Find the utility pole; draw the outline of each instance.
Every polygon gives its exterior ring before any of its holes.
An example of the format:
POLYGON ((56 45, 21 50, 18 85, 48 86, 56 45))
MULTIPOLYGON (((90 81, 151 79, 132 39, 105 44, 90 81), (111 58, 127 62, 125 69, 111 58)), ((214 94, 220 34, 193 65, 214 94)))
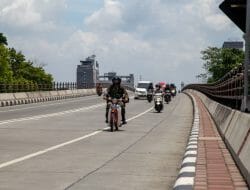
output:
POLYGON ((250 111, 250 97, 249 99, 250 94, 249 90, 250 78, 250 41, 250 0, 247 0, 246 3, 246 25, 245 42, 245 54, 244 71, 244 95, 241 108, 242 111, 250 111))

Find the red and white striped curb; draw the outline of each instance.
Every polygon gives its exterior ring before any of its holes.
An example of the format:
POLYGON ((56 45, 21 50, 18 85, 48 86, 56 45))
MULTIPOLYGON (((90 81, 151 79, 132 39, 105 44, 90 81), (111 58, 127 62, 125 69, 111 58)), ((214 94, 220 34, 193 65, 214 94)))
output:
POLYGON ((198 146, 199 128, 200 120, 198 107, 195 98, 190 94, 189 94, 192 99, 194 108, 194 119, 189 139, 184 156, 179 174, 175 182, 173 190, 192 190, 194 185, 194 181, 196 168, 197 154, 198 146))

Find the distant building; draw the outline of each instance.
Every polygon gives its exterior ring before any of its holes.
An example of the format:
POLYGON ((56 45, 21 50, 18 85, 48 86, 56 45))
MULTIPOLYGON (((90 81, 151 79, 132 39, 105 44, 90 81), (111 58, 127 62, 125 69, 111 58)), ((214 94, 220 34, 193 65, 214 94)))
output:
POLYGON ((241 50, 243 50, 243 45, 244 47, 243 41, 226 41, 225 43, 224 41, 222 48, 233 48, 241 50))
POLYGON ((77 88, 90 88, 95 87, 96 83, 98 82, 99 74, 99 65, 97 61, 96 62, 95 57, 97 56, 93 55, 85 59, 85 61, 80 61, 81 65, 78 65, 77 68, 77 88))
POLYGON ((122 80, 122 85, 132 87, 133 89, 134 85, 134 74, 129 74, 128 76, 122 75, 117 75, 116 72, 107 72, 109 73, 104 73, 104 75, 103 76, 99 76, 99 82, 105 84, 110 84, 112 83, 112 79, 116 76, 121 78, 122 80))

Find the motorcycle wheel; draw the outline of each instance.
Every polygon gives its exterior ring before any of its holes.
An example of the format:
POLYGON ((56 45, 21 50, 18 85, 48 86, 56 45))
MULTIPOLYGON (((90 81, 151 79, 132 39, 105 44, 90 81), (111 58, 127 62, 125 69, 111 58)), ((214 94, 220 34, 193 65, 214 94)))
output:
POLYGON ((110 131, 113 132, 114 124, 114 118, 113 114, 109 115, 111 116, 110 119, 110 131))
POLYGON ((161 108, 158 106, 154 108, 156 109, 155 110, 159 113, 161 112, 161 108))
POLYGON ((114 121, 115 124, 115 128, 117 132, 118 130, 118 114, 116 112, 115 117, 115 123, 114 121))

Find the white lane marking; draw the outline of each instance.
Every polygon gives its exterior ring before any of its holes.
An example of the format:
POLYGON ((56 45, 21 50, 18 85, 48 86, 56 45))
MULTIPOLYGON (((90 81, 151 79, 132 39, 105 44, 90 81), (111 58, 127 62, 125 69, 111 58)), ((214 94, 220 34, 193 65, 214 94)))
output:
POLYGON ((25 160, 41 155, 50 151, 55 150, 57 149, 65 146, 82 140, 95 135, 101 132, 102 131, 96 131, 92 133, 78 138, 72 140, 64 143, 53 146, 47 149, 42 150, 35 153, 30 154, 23 157, 18 158, 11 161, 0 164, 0 168, 3 168, 25 160))
POLYGON ((0 121, 0 125, 8 124, 9 123, 25 121, 31 120, 35 120, 45 118, 58 116, 72 113, 84 111, 91 109, 100 107, 106 105, 106 103, 100 103, 102 104, 97 104, 92 106, 86 107, 75 109, 59 112, 48 114, 34 116, 30 117, 26 117, 17 119, 6 120, 0 121))
MULTIPOLYGON (((80 141, 87 138, 98 134, 104 131, 96 131, 92 133, 91 133, 75 139, 59 144, 43 150, 30 154, 27 155, 10 161, 0 164, 0 169, 17 163, 27 160, 31 158, 33 158, 46 153, 60 148, 66 146, 80 141)), ((145 114, 153 109, 152 107, 144 112, 137 115, 127 120, 129 121, 133 120, 145 114)), ((107 127, 103 129, 109 129, 109 127, 107 127)))
POLYGON ((151 107, 151 108, 142 113, 139 114, 127 120, 128 121, 134 120, 135 119, 145 114, 153 109, 153 107, 151 107))
MULTIPOLYGON (((59 102, 50 104, 45 104, 43 105, 37 104, 37 106, 33 106, 21 108, 8 110, 1 110, 0 112, 4 113, 5 112, 10 112, 29 109, 36 108, 38 108, 43 107, 56 105, 61 104, 70 103, 84 101, 98 99, 98 97, 95 97, 91 98, 87 98, 89 99, 81 98, 81 100, 77 99, 79 100, 72 100, 59 102)), ((39 103, 41 103, 40 101, 39 103)))

